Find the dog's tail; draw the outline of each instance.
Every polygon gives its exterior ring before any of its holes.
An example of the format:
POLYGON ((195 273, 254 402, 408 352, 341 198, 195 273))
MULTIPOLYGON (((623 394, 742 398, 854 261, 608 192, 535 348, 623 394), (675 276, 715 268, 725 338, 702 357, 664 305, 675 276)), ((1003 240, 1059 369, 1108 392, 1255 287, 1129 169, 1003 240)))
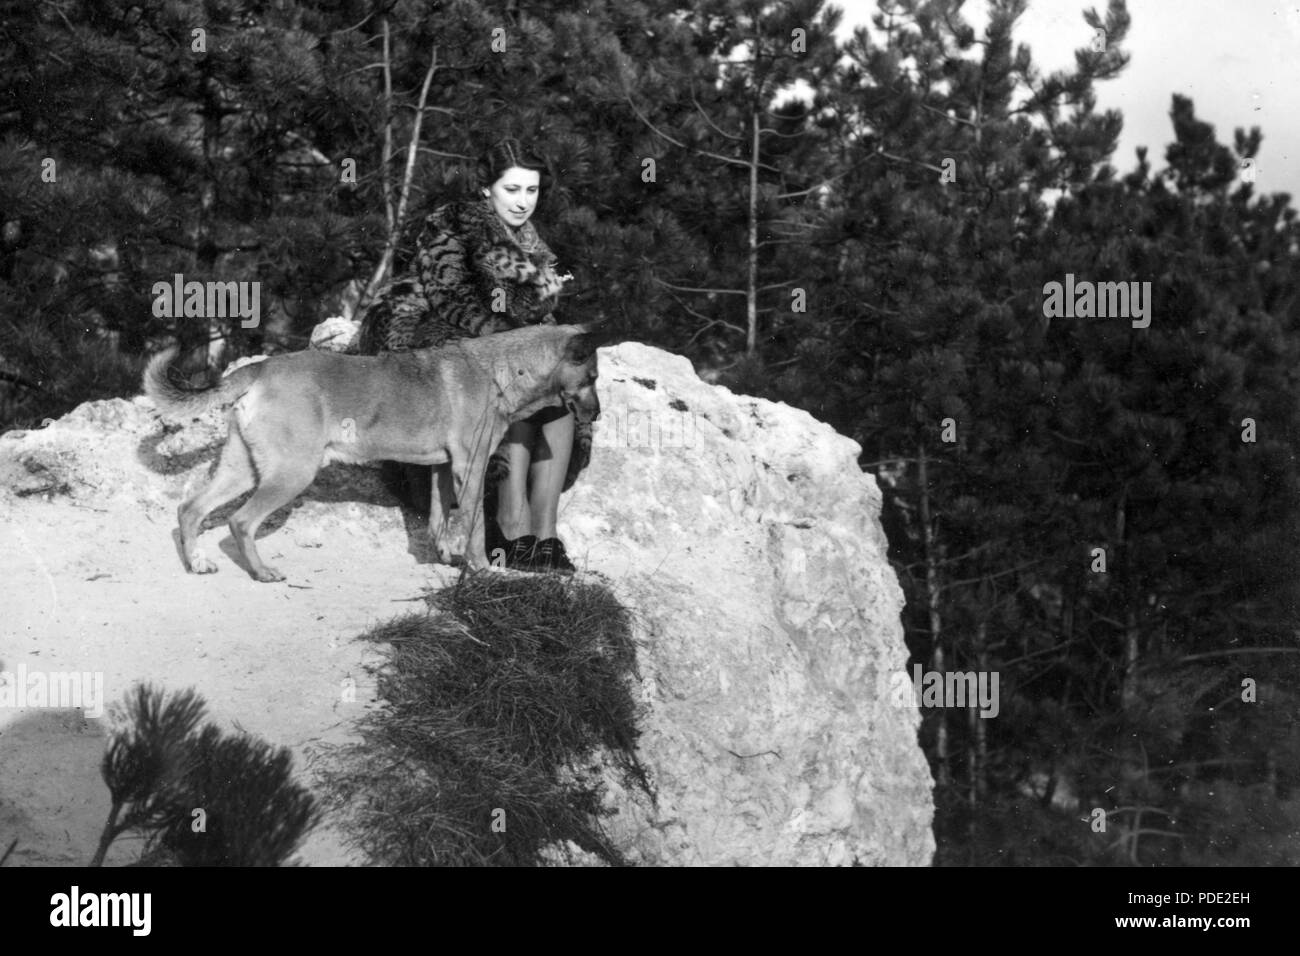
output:
POLYGON ((160 412, 172 416, 183 413, 196 416, 213 407, 231 404, 248 390, 262 373, 260 361, 241 366, 229 372, 216 384, 197 389, 178 384, 171 377, 173 363, 180 350, 174 346, 152 358, 147 366, 143 378, 143 390, 154 402, 160 412))

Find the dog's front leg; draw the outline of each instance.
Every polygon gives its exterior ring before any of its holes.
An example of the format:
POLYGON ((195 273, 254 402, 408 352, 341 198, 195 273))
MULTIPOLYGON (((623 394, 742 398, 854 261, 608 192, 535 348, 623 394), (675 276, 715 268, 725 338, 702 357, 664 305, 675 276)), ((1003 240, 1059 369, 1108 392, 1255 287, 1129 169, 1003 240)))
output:
POLYGON ((450 520, 450 512, 454 497, 452 468, 445 464, 433 467, 430 510, 429 515, 429 532, 432 545, 439 562, 448 565, 452 563, 450 520))
MULTIPOLYGON (((465 560, 471 568, 481 570, 491 566, 486 554, 485 535, 485 516, 483 506, 483 496, 487 455, 474 455, 466 463, 464 458, 453 462, 452 467, 456 485, 456 494, 462 522, 466 524, 467 536, 465 551, 465 560)), ((502 435, 497 435, 496 441, 488 443, 488 448, 494 448, 502 435)))

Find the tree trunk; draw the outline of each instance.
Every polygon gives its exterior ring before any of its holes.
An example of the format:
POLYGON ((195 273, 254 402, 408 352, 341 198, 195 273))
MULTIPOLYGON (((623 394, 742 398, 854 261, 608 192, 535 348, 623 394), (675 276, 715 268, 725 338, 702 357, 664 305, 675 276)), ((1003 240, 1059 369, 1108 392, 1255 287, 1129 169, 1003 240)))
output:
MULTIPOLYGON (((983 801, 987 793, 987 744, 986 719, 978 715, 978 705, 968 709, 971 716, 970 773, 970 802, 973 815, 977 805, 983 801)), ((974 648, 977 674, 988 674, 987 633, 987 621, 980 621, 977 627, 974 648)))
MULTIPOLYGON (((938 674, 945 673, 945 659, 942 637, 937 547, 933 530, 928 487, 928 463, 925 445, 922 441, 918 447, 919 507, 924 553, 926 592, 926 601, 932 645, 931 669, 938 674)), ((937 708, 935 745, 937 786, 947 786, 951 781, 946 710, 943 706, 937 708)))
MULTIPOLYGON (((361 314, 388 276, 404 224, 418 152, 421 128, 431 82, 438 67, 437 48, 431 54, 431 62, 423 82, 408 145, 404 172, 395 211, 391 210, 391 203, 386 202, 388 221, 388 233, 383 254, 357 306, 357 314, 361 314)), ((386 127, 385 150, 385 171, 391 155, 391 129, 386 127)), ((391 90, 386 79, 386 107, 389 112, 388 126, 391 127, 391 90)), ((388 41, 387 26, 385 22, 385 72, 388 68, 388 41)))
POLYGON ((391 65, 390 26, 388 18, 384 17, 382 22, 383 38, 383 58, 384 102, 385 115, 381 175, 381 184, 384 200, 387 233, 389 237, 393 235, 396 223, 396 215, 393 193, 391 163, 393 155, 393 111, 391 65))
POLYGON ((746 287, 747 327, 746 355, 753 358, 757 353, 757 297, 758 247, 758 169, 760 158, 760 116, 756 111, 752 116, 752 148, 749 166, 748 247, 748 271, 746 287))
MULTIPOLYGON (((205 67, 206 59, 201 57, 198 117, 200 121, 201 172, 199 182, 188 274, 185 280, 210 281, 215 265, 215 254, 211 236, 211 222, 216 201, 216 183, 212 172, 216 145, 220 134, 221 102, 205 67)), ((214 317, 187 317, 175 316, 177 340, 181 350, 181 367, 183 374, 205 373, 218 361, 224 341, 221 328, 214 317)))
POLYGON ((1116 553, 1114 557, 1117 566, 1111 570, 1117 575, 1120 586, 1118 590, 1124 602, 1123 662, 1121 686, 1121 702, 1124 713, 1131 713, 1137 702, 1140 655, 1138 614, 1134 602, 1136 598, 1134 582, 1129 572, 1125 537, 1127 497, 1127 485, 1121 492, 1116 511, 1116 553))

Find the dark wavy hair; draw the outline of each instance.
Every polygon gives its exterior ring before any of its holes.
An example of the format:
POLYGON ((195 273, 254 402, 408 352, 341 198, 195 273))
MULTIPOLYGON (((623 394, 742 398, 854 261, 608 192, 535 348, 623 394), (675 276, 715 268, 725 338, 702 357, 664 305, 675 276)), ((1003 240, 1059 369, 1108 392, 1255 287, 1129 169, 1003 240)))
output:
POLYGON ((529 147, 521 144, 515 138, 506 138, 495 143, 483 153, 478 163, 476 171, 477 184, 479 188, 489 188, 508 170, 515 167, 539 172, 540 187, 544 190, 550 186, 550 176, 547 162, 529 147))

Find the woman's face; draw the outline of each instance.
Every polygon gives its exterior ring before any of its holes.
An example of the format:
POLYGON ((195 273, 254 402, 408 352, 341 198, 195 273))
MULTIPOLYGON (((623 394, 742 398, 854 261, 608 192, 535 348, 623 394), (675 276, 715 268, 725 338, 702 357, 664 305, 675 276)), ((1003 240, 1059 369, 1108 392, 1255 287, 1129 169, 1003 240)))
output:
POLYGON ((540 178, 540 172, 511 166, 484 194, 490 199, 496 213, 508 225, 514 228, 520 228, 532 215, 538 198, 540 178))

